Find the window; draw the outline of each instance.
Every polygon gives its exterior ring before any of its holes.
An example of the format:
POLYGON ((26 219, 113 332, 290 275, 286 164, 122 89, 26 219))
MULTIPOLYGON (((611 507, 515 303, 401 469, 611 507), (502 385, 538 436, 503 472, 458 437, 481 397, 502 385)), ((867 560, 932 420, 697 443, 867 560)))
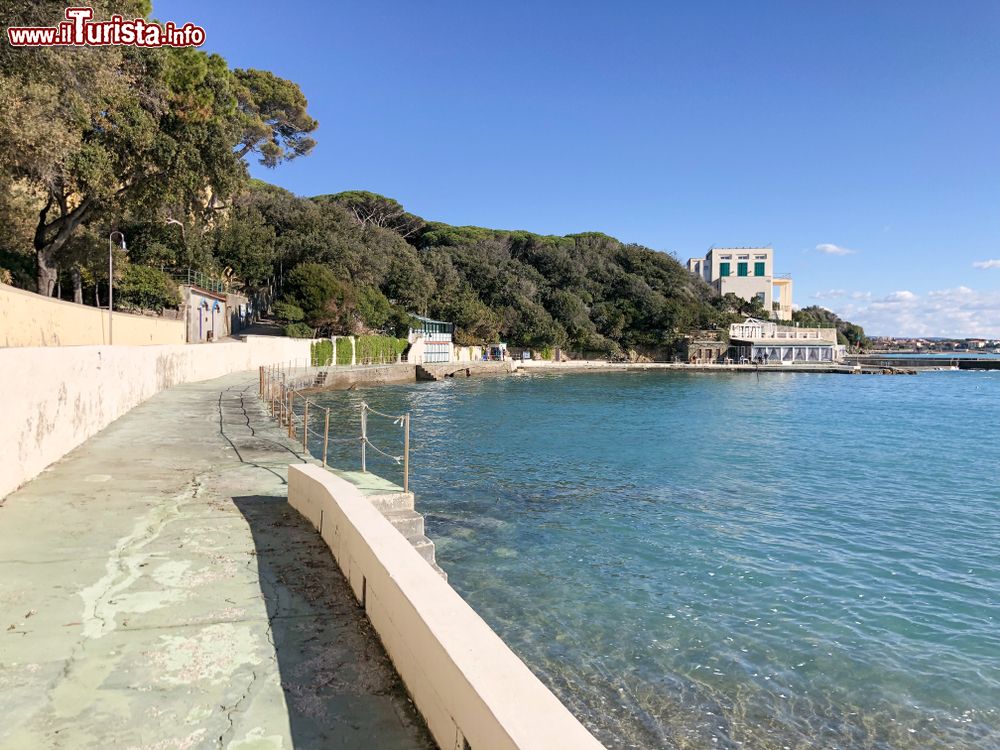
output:
POLYGON ((727 262, 722 262, 724 263, 720 263, 719 270, 721 277, 726 277, 730 276, 731 272, 730 267, 731 264, 727 262))
POLYGON ((758 292, 755 296, 758 301, 763 305, 765 304, 765 300, 766 296, 764 292, 758 292))
POLYGON ((755 262, 754 267, 754 276, 758 276, 760 277, 765 276, 765 262, 755 262))
POLYGON ((737 276, 744 277, 748 276, 748 263, 744 262, 739 262, 737 265, 737 276))

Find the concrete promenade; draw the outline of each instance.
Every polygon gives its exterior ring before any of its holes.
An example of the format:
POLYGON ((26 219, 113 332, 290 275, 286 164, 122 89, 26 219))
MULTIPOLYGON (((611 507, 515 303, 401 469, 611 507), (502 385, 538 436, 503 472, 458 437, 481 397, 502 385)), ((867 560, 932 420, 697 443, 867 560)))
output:
POLYGON ((286 502, 286 464, 302 460, 294 445, 265 421, 256 397, 257 373, 253 372, 167 389, 126 414, 0 503, 0 748, 132 748, 154 750, 209 748, 268 750, 299 748, 428 748, 434 745, 327 549, 313 529, 286 502))

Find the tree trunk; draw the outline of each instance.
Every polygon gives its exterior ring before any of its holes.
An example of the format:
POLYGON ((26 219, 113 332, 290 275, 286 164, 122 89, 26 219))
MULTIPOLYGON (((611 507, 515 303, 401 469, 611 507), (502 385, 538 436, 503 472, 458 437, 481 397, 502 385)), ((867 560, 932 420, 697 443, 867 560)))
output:
POLYGON ((83 304, 83 297, 82 276, 79 266, 73 265, 70 270, 73 285, 74 295, 74 302, 78 304, 83 304))
POLYGON ((48 297, 52 296, 58 275, 58 268, 45 253, 37 253, 37 271, 36 280, 38 293, 48 297))
POLYGON ((56 255, 90 211, 92 204, 91 198, 85 198, 75 209, 68 211, 66 205, 66 199, 64 195, 55 196, 51 194, 45 206, 39 213, 39 218, 36 226, 33 244, 36 252, 37 270, 36 280, 38 293, 50 297, 58 278, 58 269, 56 261, 56 255), (59 217, 50 223, 47 220, 49 211, 58 196, 61 213, 59 217))

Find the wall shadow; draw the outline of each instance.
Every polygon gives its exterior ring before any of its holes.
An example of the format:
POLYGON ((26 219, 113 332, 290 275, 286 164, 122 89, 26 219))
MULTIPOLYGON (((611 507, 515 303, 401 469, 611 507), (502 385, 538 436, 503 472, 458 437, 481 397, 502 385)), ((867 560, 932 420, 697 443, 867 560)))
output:
POLYGON ((287 708, 294 747, 436 748, 422 718, 411 701, 374 631, 318 532, 281 496, 241 496, 232 499, 250 527, 255 547, 256 561, 287 708))

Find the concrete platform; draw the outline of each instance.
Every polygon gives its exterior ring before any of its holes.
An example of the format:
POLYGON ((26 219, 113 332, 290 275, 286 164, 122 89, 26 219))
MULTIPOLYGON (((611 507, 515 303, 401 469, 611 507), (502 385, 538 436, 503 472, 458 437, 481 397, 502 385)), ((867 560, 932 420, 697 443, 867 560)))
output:
MULTIPOLYGON (((293 444, 263 422, 256 396, 256 372, 166 390, 130 412, 0 503, 0 747, 5 748, 371 748, 431 748, 433 744, 378 641, 317 534, 286 504, 286 464, 303 459, 293 444)), ((387 490, 367 474, 372 494, 387 490)))

